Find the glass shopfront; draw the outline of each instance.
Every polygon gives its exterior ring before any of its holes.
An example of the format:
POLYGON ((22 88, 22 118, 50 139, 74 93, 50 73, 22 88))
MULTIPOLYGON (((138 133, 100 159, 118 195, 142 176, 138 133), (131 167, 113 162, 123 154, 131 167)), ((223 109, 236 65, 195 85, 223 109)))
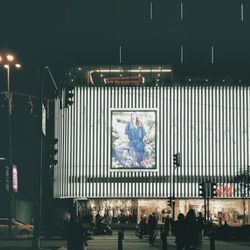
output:
POLYGON ((145 217, 148 218, 150 214, 155 214, 155 215, 157 219, 158 223, 163 223, 167 214, 170 218, 171 216, 171 209, 167 204, 167 199, 158 200, 156 199, 140 199, 142 200, 138 200, 138 220, 139 222, 141 217, 145 217))
MULTIPOLYGON (((249 200, 233 199, 222 199, 218 200, 210 200, 209 205, 209 216, 212 220, 215 223, 221 225, 225 224, 225 222, 232 226, 242 225, 244 216, 245 216, 245 222, 248 223, 249 219, 249 200), (244 211, 244 205, 245 207, 245 214, 244 211)), ((203 200, 194 199, 191 199, 187 200, 179 200, 179 206, 178 211, 183 213, 186 214, 191 208, 195 210, 197 213, 201 211, 204 216, 204 204, 203 200)))
MULTIPOLYGON (((78 214, 81 215, 88 214, 91 218, 92 222, 95 222, 95 218, 98 212, 102 218, 102 219, 110 223, 120 224, 118 223, 129 224, 139 223, 141 217, 147 217, 154 212, 156 216, 159 224, 164 222, 165 217, 172 217, 172 209, 168 205, 167 199, 91 199, 87 201, 78 200, 78 214)), ((244 216, 245 215, 245 223, 249 223, 250 213, 249 215, 250 202, 249 198, 245 200, 239 199, 215 199, 209 201, 209 211, 210 217, 214 223, 223 225, 225 221, 232 226, 242 225, 244 216), (245 208, 245 214, 244 212, 244 206, 245 208)), ((201 199, 180 199, 176 201, 176 219, 179 212, 186 214, 190 209, 194 209, 197 214, 201 211, 204 216, 204 201, 201 199)))

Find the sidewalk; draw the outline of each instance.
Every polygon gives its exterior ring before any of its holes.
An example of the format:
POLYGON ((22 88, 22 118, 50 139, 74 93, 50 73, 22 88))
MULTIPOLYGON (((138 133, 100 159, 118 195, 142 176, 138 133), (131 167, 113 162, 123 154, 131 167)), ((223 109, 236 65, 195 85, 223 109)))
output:
MULTIPOLYGON (((153 247, 148 243, 147 238, 141 239, 136 238, 134 234, 127 233, 123 242, 123 250, 161 250, 161 241, 158 237, 155 242, 153 247)), ((118 250, 118 245, 117 234, 110 236, 95 236, 94 239, 88 241, 88 250, 118 250)), ((31 250, 32 248, 30 247, 32 242, 31 239, 21 239, 17 240, 0 240, 0 250, 31 250)), ((246 242, 241 241, 235 242, 231 242, 215 241, 215 250, 250 250, 250 242, 246 242)), ((44 239, 40 241, 43 248, 43 250, 66 250, 67 244, 65 240, 53 239, 44 239)), ((174 237, 168 237, 168 250, 176 250, 175 242, 174 237)), ((201 250, 210 250, 210 242, 208 238, 204 238, 202 243, 201 250)))

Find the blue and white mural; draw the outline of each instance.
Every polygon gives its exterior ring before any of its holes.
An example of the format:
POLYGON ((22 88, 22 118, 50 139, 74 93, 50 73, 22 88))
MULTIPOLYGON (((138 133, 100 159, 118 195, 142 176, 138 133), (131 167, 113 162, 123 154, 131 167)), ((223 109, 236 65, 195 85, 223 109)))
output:
POLYGON ((125 111, 120 110, 116 111, 111 111, 112 127, 112 169, 156 169, 156 111, 143 111, 139 110, 125 111))

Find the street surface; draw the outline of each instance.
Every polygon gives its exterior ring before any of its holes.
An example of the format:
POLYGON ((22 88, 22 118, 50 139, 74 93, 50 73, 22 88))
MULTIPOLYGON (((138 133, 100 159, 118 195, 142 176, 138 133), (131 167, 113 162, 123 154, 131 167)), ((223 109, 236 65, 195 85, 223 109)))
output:
MULTIPOLYGON (((154 250, 161 249, 161 241, 158 236, 153 247, 148 242, 146 237, 140 240, 135 235, 134 231, 125 231, 124 239, 123 244, 123 250, 154 250)), ((93 236, 91 240, 88 240, 88 250, 118 250, 118 232, 114 230, 114 234, 111 236, 93 236)), ((0 240, 0 250, 30 250, 32 241, 31 239, 20 238, 22 239, 10 240, 0 240)), ((250 250, 250 242, 244 241, 225 242, 223 241, 215 241, 215 250, 250 250)), ((65 240, 57 239, 42 239, 41 241, 42 249, 47 250, 66 250, 67 244, 65 240)), ((210 241, 206 236, 203 240, 201 248, 203 250, 210 250, 210 241)), ((176 250, 174 239, 172 236, 168 238, 168 250, 176 250)))

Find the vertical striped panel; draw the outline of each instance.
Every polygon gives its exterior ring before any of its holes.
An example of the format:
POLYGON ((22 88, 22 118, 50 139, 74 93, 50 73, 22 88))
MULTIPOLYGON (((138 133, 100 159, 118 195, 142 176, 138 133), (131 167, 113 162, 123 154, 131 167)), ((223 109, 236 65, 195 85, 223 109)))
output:
MULTIPOLYGON (((56 101, 55 120, 56 136, 59 140, 58 145, 58 165, 55 169, 54 197, 168 197, 172 195, 173 189, 173 173, 175 173, 175 197, 198 197, 198 183, 205 180, 210 179, 224 185, 232 182, 232 178, 238 174, 241 168, 246 168, 250 163, 250 134, 249 109, 250 103, 249 99, 250 91, 249 87, 220 86, 216 87, 205 86, 193 87, 123 87, 79 87, 75 88, 74 104, 66 109, 60 109, 59 99, 56 101), (138 110, 157 109, 157 171, 111 171, 111 113, 115 109, 138 110), (173 153, 181 153, 182 164, 180 168, 174 170, 172 161, 173 153)), ((240 197, 239 186, 233 183, 233 197, 240 197)))

